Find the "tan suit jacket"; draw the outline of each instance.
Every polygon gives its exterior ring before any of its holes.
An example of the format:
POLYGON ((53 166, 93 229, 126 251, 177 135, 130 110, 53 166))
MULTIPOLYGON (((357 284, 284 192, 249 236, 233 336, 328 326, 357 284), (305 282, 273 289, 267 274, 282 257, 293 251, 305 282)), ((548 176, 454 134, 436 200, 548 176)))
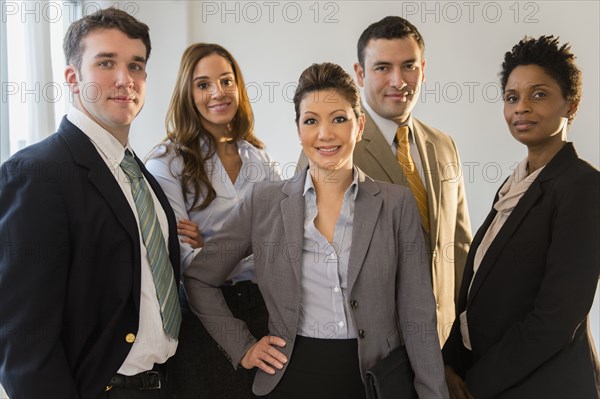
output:
MULTIPOLYGON (((434 297, 429 289, 430 276, 427 259, 419 250, 424 242, 415 200, 406 188, 374 181, 359 171, 352 240, 348 269, 348 298, 358 338, 358 350, 362 375, 404 341, 415 376, 414 385, 420 398, 448 398, 437 334, 434 297)), ((304 234, 305 201, 303 193, 306 170, 289 180, 281 182, 260 182, 255 185, 251 196, 243 201, 228 218, 223 228, 210 239, 185 272, 184 281, 189 304, 235 367, 256 340, 242 321, 233 317, 225 302, 220 286, 243 257, 253 252, 258 283, 268 309, 270 334, 281 337, 288 343, 280 350, 293 362, 293 351, 301 308, 302 253, 304 234)), ((258 395, 265 395, 275 387, 288 366, 271 376, 258 369, 252 390, 258 395)))
MULTIPOLYGON (((431 234, 429 251, 431 255, 433 291, 436 299, 438 327, 442 345, 449 335, 455 316, 455 300, 458 294, 469 247, 472 236, 459 154, 453 141, 448 135, 413 118, 414 137, 425 173, 425 184, 428 195, 431 234)), ((366 113, 366 122, 362 140, 358 142, 354 152, 354 163, 373 179, 408 186, 407 181, 399 164, 387 141, 371 117, 366 113)))
MULTIPOLYGON (((472 236, 460 161, 457 149, 453 141, 448 135, 413 118, 414 136, 425 172, 425 184, 428 195, 431 235, 426 250, 430 255, 433 290, 436 299, 439 336, 441 345, 446 341, 455 318, 455 305, 472 236)), ((362 140, 358 142, 354 151, 354 163, 370 177, 376 180, 402 185, 408 187, 408 182, 389 144, 369 114, 365 111, 366 119, 362 140)), ((302 154, 299 161, 300 169, 307 163, 306 157, 302 154)))

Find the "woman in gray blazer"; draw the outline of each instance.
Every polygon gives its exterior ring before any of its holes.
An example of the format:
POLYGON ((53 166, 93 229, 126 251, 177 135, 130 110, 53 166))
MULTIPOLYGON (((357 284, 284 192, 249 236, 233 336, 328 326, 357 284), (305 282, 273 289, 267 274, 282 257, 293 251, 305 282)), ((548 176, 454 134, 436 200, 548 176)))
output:
POLYGON ((298 133, 302 147, 309 160, 309 167, 285 182, 260 182, 228 218, 223 229, 208 241, 184 274, 186 292, 192 309, 202 321, 234 367, 258 368, 253 387, 254 393, 272 398, 364 398, 364 373, 401 344, 405 345, 415 374, 414 385, 420 397, 434 398, 447 397, 436 325, 435 305, 418 212, 413 197, 404 187, 374 181, 353 165, 353 150, 362 133, 364 122, 358 90, 351 77, 337 64, 314 64, 302 73, 294 98, 298 133), (233 317, 219 289, 239 260, 250 253, 254 254, 257 279, 269 313, 269 336, 254 338, 242 321, 233 317))

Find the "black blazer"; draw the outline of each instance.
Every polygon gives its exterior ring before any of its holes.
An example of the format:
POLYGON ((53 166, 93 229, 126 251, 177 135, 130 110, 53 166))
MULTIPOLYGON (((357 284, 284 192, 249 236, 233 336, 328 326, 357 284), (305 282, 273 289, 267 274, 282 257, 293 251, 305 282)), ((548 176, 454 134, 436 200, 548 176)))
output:
POLYGON ((468 288, 473 277, 473 261, 475 253, 496 212, 493 208, 474 238, 468 257, 457 306, 457 316, 467 308, 472 353, 463 347, 458 317, 443 349, 444 361, 466 379, 467 386, 475 398, 599 398, 600 368, 588 326, 588 314, 592 305, 600 271, 600 173, 578 157, 572 144, 568 143, 551 160, 525 193, 493 241, 482 261, 469 293, 468 288))
MULTIPOLYGON (((131 348, 125 336, 138 330, 141 266, 138 230, 134 214, 114 177, 86 135, 64 117, 58 132, 39 143, 22 150, 2 165, 0 181, 0 379, 11 399, 28 398, 96 398, 102 393, 106 384, 122 364, 131 348)), ((161 188, 140 161, 136 159, 148 182, 161 203, 169 221, 169 254, 177 283, 179 279, 179 248, 174 214, 161 188)))

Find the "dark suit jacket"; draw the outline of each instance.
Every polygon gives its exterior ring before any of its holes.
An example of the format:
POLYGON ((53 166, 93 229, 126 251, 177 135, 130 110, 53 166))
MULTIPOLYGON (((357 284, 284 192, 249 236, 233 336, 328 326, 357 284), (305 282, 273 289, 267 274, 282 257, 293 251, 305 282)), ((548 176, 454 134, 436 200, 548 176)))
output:
MULTIPOLYGON (((359 356, 362 375, 404 341, 415 373, 415 388, 422 398, 442 398, 448 395, 443 375, 443 367, 437 337, 434 299, 430 288, 430 276, 427 260, 422 251, 423 237, 415 201, 407 188, 374 181, 359 171, 352 241, 348 269, 348 299, 357 331, 359 356)), ((190 306, 225 352, 235 367, 256 340, 242 321, 234 318, 219 288, 242 258, 253 252, 258 283, 268 309, 270 334, 281 337, 288 343, 280 350, 291 360, 300 312, 305 201, 303 192, 306 170, 288 181, 255 183, 250 198, 245 199, 234 211, 220 231, 208 241, 184 273, 184 282, 190 306)), ((258 395, 266 395, 278 384, 288 365, 271 376, 258 369, 252 390, 258 395)))
MULTIPOLYGON (((136 334, 138 329, 141 265, 138 230, 134 214, 113 175, 86 135, 64 118, 57 133, 39 143, 22 150, 2 165, 0 179, 0 378, 11 399, 50 398, 97 398, 124 361, 132 345, 124 338, 131 333, 136 334)), ((169 254, 177 282, 179 278, 179 248, 174 215, 162 190, 138 159, 138 163, 151 187, 160 201, 169 221, 169 254)))
POLYGON ((469 389, 476 398, 599 398, 600 368, 588 327, 587 317, 592 305, 600 271, 600 173, 578 157, 571 143, 567 143, 545 167, 523 196, 495 238, 484 257, 469 292, 469 285, 473 277, 473 256, 496 213, 493 209, 475 236, 468 258, 457 307, 457 315, 467 309, 472 354, 463 347, 458 318, 455 323, 443 351, 445 362, 465 378, 469 389))

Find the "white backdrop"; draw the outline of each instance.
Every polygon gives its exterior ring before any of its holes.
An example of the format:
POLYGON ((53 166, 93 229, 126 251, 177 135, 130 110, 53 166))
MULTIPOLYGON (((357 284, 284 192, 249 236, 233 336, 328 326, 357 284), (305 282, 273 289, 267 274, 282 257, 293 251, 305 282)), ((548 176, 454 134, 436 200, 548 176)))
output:
MULTIPOLYGON (((284 173, 291 174, 300 149, 295 130, 292 98, 295 83, 301 71, 313 62, 334 61, 353 74, 357 39, 367 25, 387 15, 400 15, 415 23, 426 41, 426 83, 414 115, 453 136, 461 154, 469 207, 474 233, 489 211, 494 194, 515 163, 526 157, 526 150, 510 136, 502 116, 502 105, 497 77, 504 54, 525 35, 553 34, 571 43, 584 77, 583 101, 569 135, 581 156, 596 167, 600 164, 599 106, 600 102, 600 57, 598 49, 600 2, 594 1, 259 1, 155 1, 139 2, 125 1, 117 4, 150 25, 153 49, 149 65, 147 104, 133 127, 132 142, 138 153, 144 154, 164 137, 164 117, 172 91, 181 54, 190 43, 201 41, 218 43, 230 50, 241 66, 253 105, 258 136, 264 141, 271 156, 282 164, 284 173)), ((592 311, 591 324, 596 342, 600 341, 599 293, 592 311)))

